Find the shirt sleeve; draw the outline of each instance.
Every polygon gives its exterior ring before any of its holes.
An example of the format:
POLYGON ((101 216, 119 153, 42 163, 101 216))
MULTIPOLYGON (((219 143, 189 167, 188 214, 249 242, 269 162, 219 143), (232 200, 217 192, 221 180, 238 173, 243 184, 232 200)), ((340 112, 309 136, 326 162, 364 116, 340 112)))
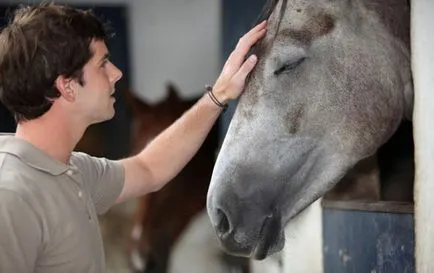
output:
POLYGON ((75 163, 82 174, 84 182, 86 185, 90 192, 91 198, 97 213, 100 215, 106 212, 110 207, 114 205, 121 192, 124 185, 125 176, 124 172, 124 168, 121 163, 104 158, 99 158, 88 155, 84 153, 75 153, 75 163))
POLYGON ((42 223, 35 212, 28 203, 23 200, 15 191, 1 189, 0 192, 0 272, 34 272, 35 266, 39 251, 42 245, 42 223))

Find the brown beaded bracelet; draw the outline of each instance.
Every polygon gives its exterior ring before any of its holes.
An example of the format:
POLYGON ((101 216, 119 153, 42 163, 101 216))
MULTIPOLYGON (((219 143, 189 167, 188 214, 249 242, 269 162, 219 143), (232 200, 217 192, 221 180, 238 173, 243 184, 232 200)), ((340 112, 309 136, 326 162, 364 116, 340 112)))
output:
POLYGON ((227 104, 223 104, 217 99, 212 91, 214 91, 213 90, 212 86, 206 84, 205 89, 211 99, 215 104, 223 109, 223 111, 227 111, 226 110, 228 106, 227 104))

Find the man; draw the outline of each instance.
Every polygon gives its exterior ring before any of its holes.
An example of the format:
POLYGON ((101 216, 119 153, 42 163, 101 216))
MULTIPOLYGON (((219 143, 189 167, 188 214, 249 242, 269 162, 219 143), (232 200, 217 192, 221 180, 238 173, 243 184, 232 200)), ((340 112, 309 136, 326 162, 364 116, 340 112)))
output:
POLYGON ((0 34, 0 99, 13 113, 18 124, 15 136, 0 135, 0 272, 103 272, 105 261, 97 217, 115 203, 160 189, 180 171, 197 151, 227 101, 238 97, 242 91, 246 77, 258 61, 254 55, 243 61, 252 45, 264 36, 266 22, 261 23, 243 37, 226 63, 211 92, 205 95, 177 121, 136 156, 118 161, 113 161, 72 152, 75 146, 89 125, 114 117, 114 101, 115 83, 123 76, 120 70, 111 63, 105 42, 107 36, 99 20, 90 12, 52 4, 44 4, 18 9, 13 20, 0 34))

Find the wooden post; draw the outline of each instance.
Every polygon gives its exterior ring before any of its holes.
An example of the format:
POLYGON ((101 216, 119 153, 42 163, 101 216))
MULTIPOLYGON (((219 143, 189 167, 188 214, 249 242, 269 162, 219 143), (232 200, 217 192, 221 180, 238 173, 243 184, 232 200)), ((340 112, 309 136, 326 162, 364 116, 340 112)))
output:
POLYGON ((415 97, 413 122, 414 126, 415 156, 416 170, 414 195, 415 201, 416 271, 419 273, 430 273, 434 272, 434 261, 433 257, 434 253, 434 1, 430 0, 412 0, 411 23, 412 65, 413 72, 415 97))

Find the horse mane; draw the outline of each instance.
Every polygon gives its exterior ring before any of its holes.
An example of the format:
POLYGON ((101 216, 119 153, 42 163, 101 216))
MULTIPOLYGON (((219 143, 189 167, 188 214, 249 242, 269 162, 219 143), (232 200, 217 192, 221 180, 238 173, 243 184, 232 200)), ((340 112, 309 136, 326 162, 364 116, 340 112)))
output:
MULTIPOLYGON (((271 15, 275 9, 280 0, 268 0, 264 6, 255 24, 256 25, 265 20, 268 20, 271 15)), ((258 56, 259 58, 262 54, 262 50, 264 47, 263 39, 252 47, 249 54, 248 55, 254 54, 258 56)), ((278 24, 277 26, 277 30, 280 28, 280 24, 282 19, 284 15, 288 0, 282 0, 282 6, 280 11, 278 24)), ((249 82, 252 74, 250 73, 246 79, 246 83, 249 82)), ((277 31, 275 32, 277 35, 277 31)))
MULTIPOLYGON (((271 15, 275 9, 280 0, 268 0, 264 6, 260 14, 256 23, 254 24, 256 25, 265 20, 268 20, 271 15)), ((279 17, 276 33, 280 26, 281 21, 284 15, 288 0, 283 0, 280 12, 279 17)), ((254 53, 258 53, 260 47, 261 49, 261 42, 252 47, 252 52, 254 53)))
MULTIPOLYGON (((268 19, 276 7, 280 0, 268 0, 266 4, 264 6, 259 16, 257 23, 259 23, 263 21, 268 19)), ((281 21, 285 9, 287 4, 287 0, 283 0, 282 7, 280 12, 280 16, 279 21, 281 21)))

